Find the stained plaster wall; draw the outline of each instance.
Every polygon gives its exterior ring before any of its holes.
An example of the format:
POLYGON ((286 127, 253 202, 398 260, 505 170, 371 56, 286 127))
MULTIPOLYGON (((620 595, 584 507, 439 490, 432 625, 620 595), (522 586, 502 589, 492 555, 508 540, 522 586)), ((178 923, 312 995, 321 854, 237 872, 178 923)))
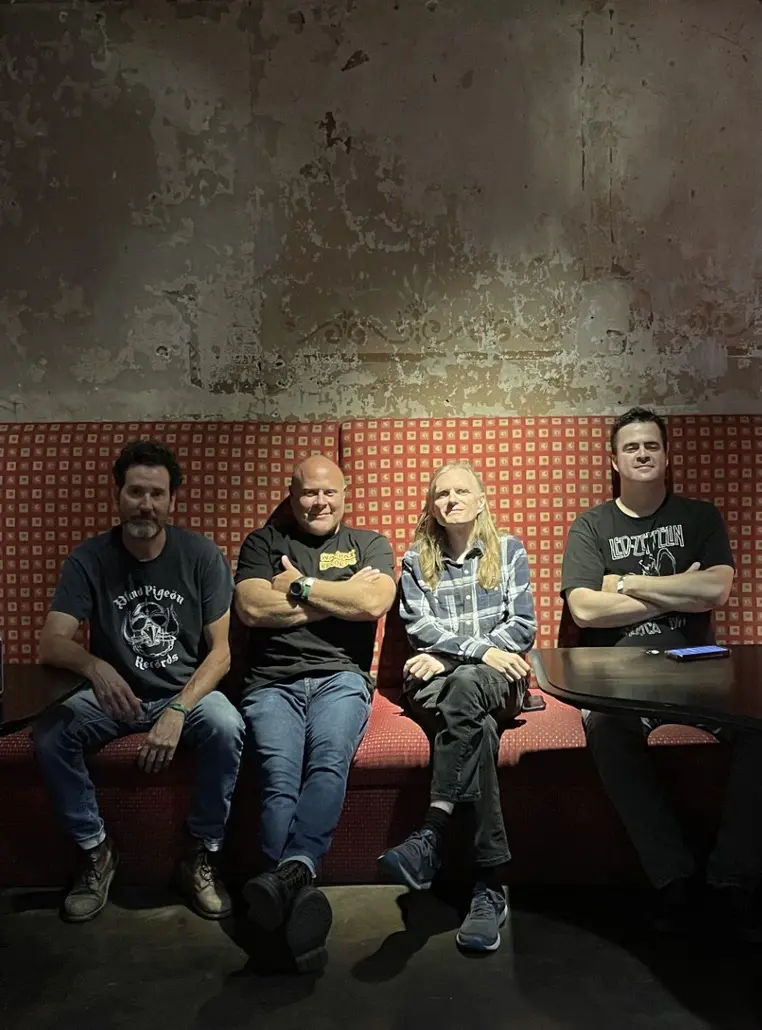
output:
POLYGON ((21 3, 0 6, 0 420, 400 416, 610 413, 639 401, 670 411, 760 412, 762 135, 762 5, 756 0, 616 0, 239 0, 235 2, 21 3))

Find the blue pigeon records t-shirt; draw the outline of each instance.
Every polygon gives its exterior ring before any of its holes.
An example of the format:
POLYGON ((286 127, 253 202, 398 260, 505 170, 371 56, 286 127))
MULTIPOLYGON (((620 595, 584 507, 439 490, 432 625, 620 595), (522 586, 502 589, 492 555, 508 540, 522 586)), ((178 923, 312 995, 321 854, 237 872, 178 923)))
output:
POLYGON ((112 665, 141 699, 150 700, 181 691, 208 652, 203 628, 223 617, 230 607, 233 588, 231 568, 215 543, 200 534, 167 525, 165 546, 159 555, 148 561, 139 561, 124 547, 120 526, 81 543, 66 560, 50 608, 89 623, 91 653, 112 665))

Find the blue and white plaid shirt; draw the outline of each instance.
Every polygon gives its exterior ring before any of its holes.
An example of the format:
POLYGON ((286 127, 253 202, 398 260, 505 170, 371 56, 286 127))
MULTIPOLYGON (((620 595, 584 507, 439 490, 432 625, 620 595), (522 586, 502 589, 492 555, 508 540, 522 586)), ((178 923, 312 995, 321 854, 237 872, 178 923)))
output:
POLYGON ((507 652, 524 653, 531 649, 536 636, 536 621, 526 552, 521 540, 509 535, 500 537, 501 559, 501 576, 499 586, 492 590, 483 590, 478 581, 478 566, 484 550, 478 540, 460 563, 445 556, 441 578, 434 591, 424 582, 417 551, 409 550, 402 559, 400 612, 411 645, 417 651, 445 655, 458 662, 480 662, 487 650, 493 647, 507 652))

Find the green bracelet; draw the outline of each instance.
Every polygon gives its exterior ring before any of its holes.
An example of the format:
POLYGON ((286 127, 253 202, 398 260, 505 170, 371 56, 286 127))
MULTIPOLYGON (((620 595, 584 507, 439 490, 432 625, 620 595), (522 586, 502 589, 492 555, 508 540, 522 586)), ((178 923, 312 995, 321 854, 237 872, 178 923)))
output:
POLYGON ((172 702, 166 706, 168 707, 166 708, 181 712, 186 718, 189 713, 189 709, 185 707, 185 706, 178 702, 172 702))

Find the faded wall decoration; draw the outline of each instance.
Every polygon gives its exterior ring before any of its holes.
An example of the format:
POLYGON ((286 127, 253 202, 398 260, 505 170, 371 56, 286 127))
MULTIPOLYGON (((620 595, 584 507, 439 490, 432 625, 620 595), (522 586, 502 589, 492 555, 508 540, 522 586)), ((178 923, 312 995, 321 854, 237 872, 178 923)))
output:
POLYGON ((762 7, 757 0, 656 4, 643 0, 439 0, 399 3, 394 0, 241 0, 237 2, 19 3, 0 9, 0 420, 66 419, 263 418, 611 413, 637 402, 669 412, 760 412, 762 278, 757 212, 762 198, 762 142, 756 130, 762 111, 762 7))

